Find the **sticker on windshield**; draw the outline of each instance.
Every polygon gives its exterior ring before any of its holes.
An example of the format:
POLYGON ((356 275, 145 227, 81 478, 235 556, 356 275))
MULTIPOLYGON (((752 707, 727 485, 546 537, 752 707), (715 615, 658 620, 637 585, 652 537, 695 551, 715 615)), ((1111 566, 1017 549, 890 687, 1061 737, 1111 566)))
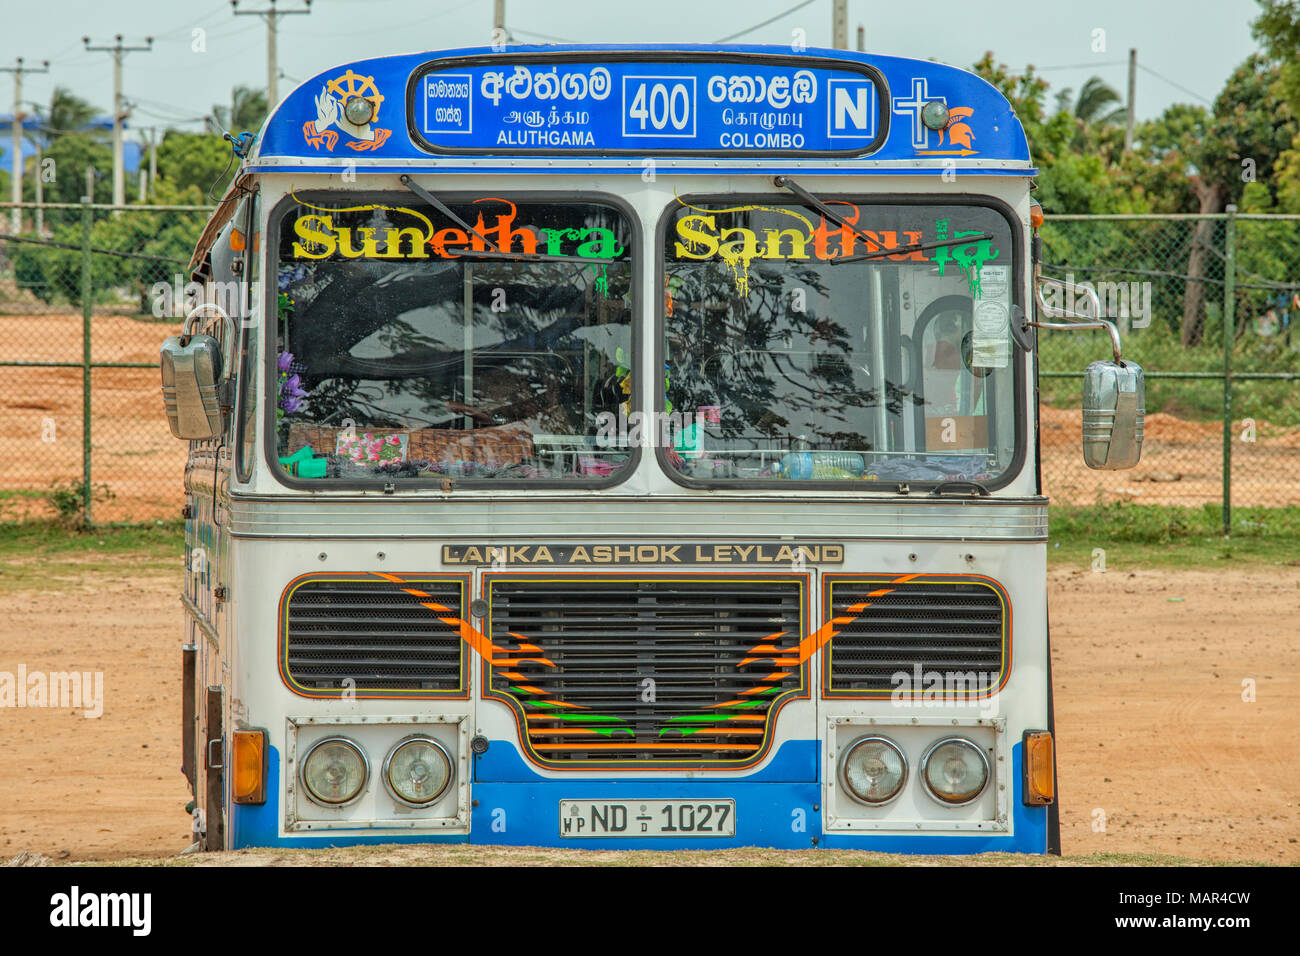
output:
POLYGON ((980 269, 979 282, 984 297, 975 304, 971 364, 971 368, 1003 368, 1008 366, 1010 358, 1009 315, 1009 268, 1004 266, 985 266, 980 269))

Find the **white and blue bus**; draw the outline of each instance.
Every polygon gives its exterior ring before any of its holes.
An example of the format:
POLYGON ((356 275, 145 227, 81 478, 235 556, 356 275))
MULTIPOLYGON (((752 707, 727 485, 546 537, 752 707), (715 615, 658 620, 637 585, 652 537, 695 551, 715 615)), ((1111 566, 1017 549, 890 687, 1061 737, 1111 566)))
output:
MULTIPOLYGON (((183 723, 196 839, 209 848, 437 841, 600 848, 840 847, 899 852, 1055 851, 1059 848, 1045 567, 1048 507, 1039 472, 1034 300, 1046 309, 1035 267, 1033 168, 1023 129, 1005 98, 982 78, 942 64, 835 50, 683 45, 482 47, 346 63, 297 87, 239 150, 244 162, 193 255, 202 300, 162 353, 164 392, 174 434, 188 440, 183 723)), ((1094 468, 1132 465, 1140 449, 1141 371, 1119 358, 1089 366, 1082 452, 1094 468)), ((1095 307, 1077 327, 1106 327, 1095 307)))

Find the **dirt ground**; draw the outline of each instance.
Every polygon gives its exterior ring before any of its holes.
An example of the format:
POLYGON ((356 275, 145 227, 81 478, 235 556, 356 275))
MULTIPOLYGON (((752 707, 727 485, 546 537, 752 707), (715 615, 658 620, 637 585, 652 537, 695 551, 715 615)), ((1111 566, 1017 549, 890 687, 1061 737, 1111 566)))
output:
MULTIPOLYGON (((1300 786, 1294 771, 1298 755, 1294 728, 1300 719, 1300 567, 1172 571, 1111 568, 1105 573, 1056 568, 1050 575, 1064 851, 1066 856, 1105 853, 1168 854, 1210 860, 1300 863, 1300 786), (1242 700, 1246 681, 1253 682, 1254 701, 1242 700)), ((43 591, 0 589, 0 671, 91 670, 105 674, 103 716, 92 720, 67 709, 0 709, 0 861, 27 852, 67 861, 171 856, 189 843, 188 793, 179 769, 179 575, 135 576, 128 556, 114 556, 43 591)), ((447 850, 457 859, 519 863, 574 862, 577 851, 447 850)), ((367 850, 346 856, 349 863, 420 860, 419 850, 367 850)), ((229 862, 252 864, 293 859, 283 851, 246 851, 229 862)), ((773 852, 770 863, 789 856, 773 852)))
MULTIPOLYGON (((149 363, 147 368, 93 368, 91 388, 92 486, 105 485, 113 497, 93 503, 94 518, 101 521, 137 521, 176 517, 183 498, 182 485, 187 443, 172 438, 163 410, 157 359, 162 339, 179 331, 179 325, 99 313, 92 318, 92 359, 96 362, 149 363)), ((83 372, 81 368, 0 368, 0 490, 45 491, 54 480, 80 480, 82 475, 83 372)), ((82 362, 83 322, 80 315, 0 315, 0 361, 82 362)), ((51 515, 39 499, 9 499, 0 511, 0 519, 51 515)))
MULTIPOLYGON (((1045 490, 1055 503, 1087 505, 1118 500, 1161 505, 1197 505, 1222 501, 1222 423, 1189 421, 1163 412, 1148 413, 1145 419, 1144 441, 1140 463, 1130 471, 1091 471, 1084 463, 1081 451, 1082 411, 1040 407, 1043 479, 1045 490)), ((1257 419, 1253 442, 1241 441, 1245 431, 1238 425, 1233 434, 1233 504, 1281 506, 1300 504, 1300 428, 1281 428, 1257 419)))
MULTIPOLYGON (((92 373, 92 484, 105 484, 114 497, 93 505, 97 521, 136 521, 175 517, 180 506, 186 443, 173 439, 165 422, 156 363, 161 340, 179 330, 169 324, 104 313, 92 319, 92 358, 99 362, 149 362, 143 369, 95 369, 92 373)), ((1188 421, 1163 413, 1148 414, 1142 462, 1131 472, 1091 472, 1081 460, 1081 411, 1041 408, 1045 489, 1056 503, 1081 504, 1119 500, 1156 504, 1196 505, 1221 501, 1222 423, 1188 421)), ((82 370, 78 368, 0 368, 0 490, 45 491, 55 479, 80 479, 82 472, 82 370)), ((1257 421, 1257 441, 1247 443, 1234 436, 1234 504, 1275 506, 1300 504, 1300 428, 1282 429, 1257 421)), ((83 330, 80 314, 0 315, 0 361, 81 362, 83 330)), ((29 514, 48 515, 48 508, 37 497, 0 501, 0 519, 16 519, 29 514)))

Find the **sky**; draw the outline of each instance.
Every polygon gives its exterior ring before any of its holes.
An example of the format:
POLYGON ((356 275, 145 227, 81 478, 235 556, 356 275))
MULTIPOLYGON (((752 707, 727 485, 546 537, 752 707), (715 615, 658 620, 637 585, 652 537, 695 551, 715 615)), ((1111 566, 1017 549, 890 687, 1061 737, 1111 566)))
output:
MULTIPOLYGON (((1094 73, 1124 93, 1129 47, 1138 50, 1136 116, 1149 119, 1174 102, 1209 104, 1233 68, 1257 48, 1249 29, 1259 7, 1250 0, 1086 0, 927 0, 849 0, 849 46, 856 46, 857 25, 863 25, 867 52, 922 58, 968 67, 988 50, 1017 72, 1032 63, 1056 89, 1077 88, 1094 73)), ((135 110, 129 126, 198 129, 215 104, 228 102, 232 84, 265 87, 267 75, 266 25, 260 16, 234 15, 226 0, 0 0, 0 66, 12 66, 19 55, 31 66, 50 59, 50 72, 24 78, 24 100, 47 103, 56 83, 108 112, 112 102, 112 62, 109 53, 85 51, 82 36, 89 35, 93 45, 108 45, 119 32, 128 45, 143 46, 144 36, 154 36, 153 51, 126 54, 123 91, 135 110), (194 52, 196 30, 201 30, 206 52, 194 52)), ((803 30, 808 46, 831 46, 832 0, 517 0, 506 0, 506 23, 513 39, 523 42, 710 42, 747 30, 736 42, 790 44, 795 30, 803 30)), ((493 0, 313 0, 309 14, 280 17, 278 51, 281 98, 302 80, 339 64, 371 56, 488 44, 492 22, 493 0)), ((13 94, 11 74, 0 73, 0 112, 10 113, 13 94)), ((239 0, 241 10, 265 10, 271 0, 239 0)), ((277 10, 305 9, 302 0, 276 0, 277 10)))

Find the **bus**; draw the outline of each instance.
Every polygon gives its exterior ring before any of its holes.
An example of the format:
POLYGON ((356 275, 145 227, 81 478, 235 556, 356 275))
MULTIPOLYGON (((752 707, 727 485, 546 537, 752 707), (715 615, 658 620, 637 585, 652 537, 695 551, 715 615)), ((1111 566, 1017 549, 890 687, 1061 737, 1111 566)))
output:
POLYGON ((1114 351, 1085 372, 1081 450, 1089 467, 1129 468, 1140 455, 1143 383, 1092 293, 1039 276, 1032 162, 1022 127, 1006 98, 980 77, 939 63, 835 50, 742 45, 499 46, 397 55, 348 63, 304 82, 275 107, 259 133, 232 139, 240 169, 193 252, 187 322, 160 350, 164 402, 173 434, 188 441, 182 709, 184 764, 198 849, 430 842, 601 848, 852 848, 903 853, 1060 852, 1046 576, 1047 504, 1039 469, 1036 345, 1039 327, 1106 329, 1114 351))

